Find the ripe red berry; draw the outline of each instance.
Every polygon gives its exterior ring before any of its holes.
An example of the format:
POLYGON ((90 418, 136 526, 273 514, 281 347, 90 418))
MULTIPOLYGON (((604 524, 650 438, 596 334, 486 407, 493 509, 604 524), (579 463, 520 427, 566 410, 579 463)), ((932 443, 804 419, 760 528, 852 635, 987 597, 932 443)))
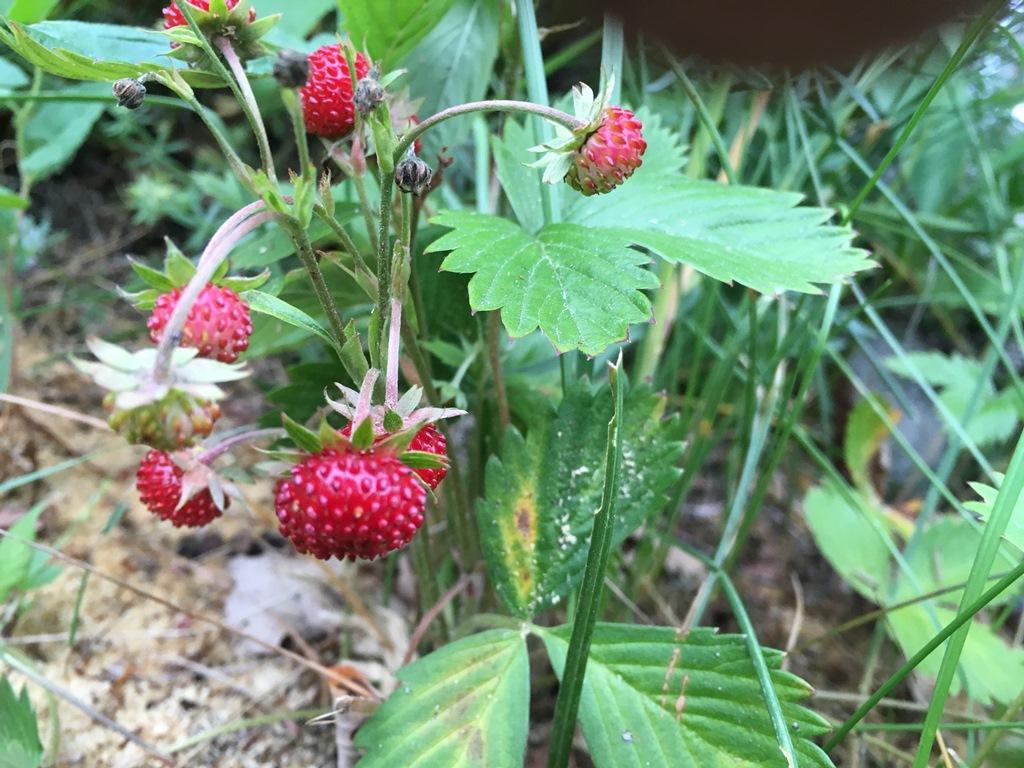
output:
POLYGON ((641 164, 647 145, 642 133, 642 124, 631 111, 617 107, 608 107, 599 126, 573 155, 573 164, 565 177, 565 181, 586 196, 608 192, 623 183, 641 164))
MULTIPOLYGON (((186 25, 187 21, 181 11, 176 2, 172 1, 169 6, 165 7, 162 12, 165 20, 164 25, 165 29, 171 29, 178 26, 186 25)), ((189 4, 198 9, 204 11, 209 11, 210 4, 209 0, 188 0, 189 4)), ((227 0, 226 4, 229 10, 233 10, 240 0, 227 0)), ((255 9, 251 8, 249 12, 249 22, 255 21, 256 16, 255 9)))
MULTIPOLYGON (((181 346, 198 348, 200 357, 213 358, 226 363, 236 362, 240 352, 248 349, 249 339, 253 329, 248 305, 231 289, 209 284, 204 287, 190 311, 182 332, 181 346)), ((181 288, 158 297, 147 324, 152 342, 158 343, 181 295, 181 288)))
MULTIPOLYGON (((447 445, 445 436, 432 424, 428 424, 417 432, 408 446, 408 450, 428 452, 441 457, 447 458, 446 449, 447 445)), ((417 468, 413 470, 432 490, 436 489, 446 475, 447 470, 444 466, 437 468, 417 468)), ((352 431, 352 424, 348 424, 340 431, 344 436, 351 437, 352 431)), ((378 440, 384 437, 380 436, 378 440)))
MULTIPOLYGON (((181 496, 183 471, 166 452, 152 450, 147 453, 137 472, 136 486, 143 504, 152 512, 162 519, 171 522, 177 527, 199 527, 207 524, 221 515, 208 489, 202 490, 179 507, 181 496)), ((225 509, 229 502, 225 498, 225 509)))
MULTIPOLYGON (((409 450, 427 452, 442 457, 447 457, 446 449, 447 445, 445 436, 432 424, 428 424, 417 433, 409 444, 409 450)), ((436 489, 446 475, 447 467, 437 468, 420 468, 413 471, 432 489, 436 489)))
MULTIPOLYGON (((300 89, 305 124, 308 132, 331 140, 341 139, 353 131, 355 118, 352 81, 344 51, 338 43, 321 47, 309 56, 309 73, 305 86, 300 89)), ((370 68, 370 63, 362 53, 356 53, 355 58, 357 80, 365 78, 370 68)))
POLYGON ((361 451, 345 448, 328 448, 293 466, 289 476, 278 481, 275 491, 275 507, 281 534, 290 539, 299 551, 323 559, 332 557, 373 559, 406 546, 423 523, 427 489, 393 453, 377 450, 361 451))

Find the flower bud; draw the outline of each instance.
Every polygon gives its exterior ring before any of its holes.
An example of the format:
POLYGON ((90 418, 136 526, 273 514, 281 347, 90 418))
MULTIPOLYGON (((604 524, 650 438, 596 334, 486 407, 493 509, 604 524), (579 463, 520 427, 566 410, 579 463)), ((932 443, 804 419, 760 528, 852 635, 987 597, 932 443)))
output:
POLYGON ((273 75, 282 88, 300 88, 306 85, 309 72, 309 64, 308 57, 303 53, 293 50, 282 50, 275 62, 273 69, 273 75))
POLYGON ((354 94, 353 100, 356 108, 361 115, 365 116, 374 111, 385 100, 386 92, 377 79, 375 71, 371 71, 369 75, 358 81, 354 94))
POLYGON ((143 104, 147 91, 144 85, 136 79, 128 78, 124 78, 116 81, 113 85, 112 89, 113 95, 117 98, 119 106, 132 110, 137 109, 143 104))
POLYGON ((411 152, 398 164, 395 170, 395 180, 397 185, 402 191, 411 193, 420 197, 429 187, 433 174, 431 167, 424 161, 411 152))

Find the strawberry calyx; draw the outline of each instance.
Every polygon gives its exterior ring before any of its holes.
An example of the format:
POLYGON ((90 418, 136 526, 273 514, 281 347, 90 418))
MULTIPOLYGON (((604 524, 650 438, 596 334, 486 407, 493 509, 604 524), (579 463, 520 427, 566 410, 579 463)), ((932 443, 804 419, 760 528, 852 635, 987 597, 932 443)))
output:
MULTIPOLYGON (((129 257, 128 261, 134 273, 148 286, 141 291, 131 292, 118 288, 121 297, 132 303, 136 308, 145 311, 152 310, 160 296, 185 287, 196 273, 196 267, 169 238, 165 238, 166 252, 163 270, 156 269, 129 257)), ((227 259, 218 267, 209 284, 230 289, 237 294, 258 289, 270 279, 271 274, 269 268, 254 276, 233 276, 228 274, 230 266, 227 259)))
POLYGON ((258 18, 250 0, 175 0, 163 10, 165 22, 165 34, 170 38, 172 50, 169 55, 190 62, 201 62, 207 55, 200 39, 188 21, 190 15, 203 37, 211 43, 218 38, 228 40, 242 60, 259 57, 266 52, 261 40, 280 20, 282 14, 275 14, 258 18))

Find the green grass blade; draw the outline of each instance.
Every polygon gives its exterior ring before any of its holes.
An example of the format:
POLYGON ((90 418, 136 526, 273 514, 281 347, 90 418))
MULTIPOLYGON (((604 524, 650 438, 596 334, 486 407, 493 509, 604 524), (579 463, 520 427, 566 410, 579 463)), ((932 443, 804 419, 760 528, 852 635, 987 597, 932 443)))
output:
MULTIPOLYGON (((961 602, 961 613, 965 612, 981 593, 990 572, 1018 498, 1024 490, 1024 433, 1019 438, 1005 478, 1001 486, 991 514, 985 526, 961 602)), ((951 683, 967 638, 970 626, 965 624, 952 637, 944 653, 913 768, 926 768, 930 756, 938 723, 941 718, 951 683)))
POLYGON ((605 574, 608 564, 614 527, 614 502, 617 497, 623 442, 621 423, 626 382, 620 354, 618 365, 609 368, 609 376, 615 402, 614 412, 608 426, 608 439, 605 460, 605 476, 602 502, 594 523, 583 582, 580 589, 563 676, 556 703, 548 763, 548 768, 564 768, 568 765, 584 677, 593 633, 600 609, 605 574))

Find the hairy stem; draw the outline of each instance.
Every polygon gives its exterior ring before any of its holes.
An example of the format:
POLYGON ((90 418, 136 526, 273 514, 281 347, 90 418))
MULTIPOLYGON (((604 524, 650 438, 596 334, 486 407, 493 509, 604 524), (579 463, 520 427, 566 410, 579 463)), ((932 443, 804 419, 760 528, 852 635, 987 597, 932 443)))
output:
POLYGON ((225 38, 217 38, 216 44, 227 62, 237 82, 242 97, 241 103, 257 140, 262 166, 268 177, 272 182, 276 182, 276 176, 268 138, 265 126, 258 103, 253 92, 244 67, 230 41, 225 38))
POLYGON ((537 116, 572 130, 583 127, 585 123, 571 115, 555 108, 521 101, 520 100, 486 100, 458 105, 445 109, 431 116, 409 130, 400 140, 393 155, 396 164, 403 159, 409 147, 429 129, 445 121, 458 116, 482 112, 501 112, 537 116))

